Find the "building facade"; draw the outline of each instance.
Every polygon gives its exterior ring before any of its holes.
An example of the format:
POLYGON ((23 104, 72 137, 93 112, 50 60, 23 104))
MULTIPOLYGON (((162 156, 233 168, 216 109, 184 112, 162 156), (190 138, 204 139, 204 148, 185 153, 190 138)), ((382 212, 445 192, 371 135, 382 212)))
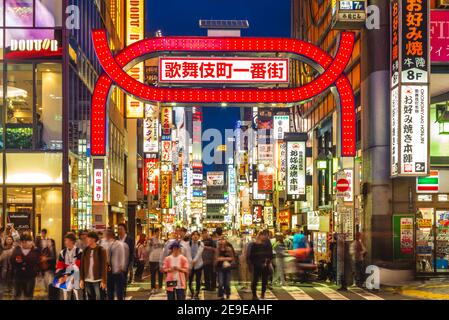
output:
MULTIPOLYGON (((430 122, 429 126, 431 175, 427 177, 393 178, 390 168, 391 157, 390 126, 391 111, 390 90, 390 35, 391 21, 389 1, 369 1, 369 11, 378 27, 372 28, 364 27, 356 30, 356 43, 351 61, 346 70, 355 92, 357 113, 357 155, 354 159, 338 161, 337 104, 330 91, 307 103, 293 109, 295 130, 309 133, 309 144, 312 148, 312 159, 309 170, 314 174, 311 190, 312 200, 306 207, 311 221, 320 221, 315 230, 330 239, 330 233, 337 231, 339 204, 335 188, 336 173, 342 169, 349 173, 348 177, 353 181, 353 191, 348 199, 344 198, 345 208, 351 210, 354 232, 362 231, 368 250, 368 262, 388 270, 403 271, 409 275, 433 275, 447 272, 449 245, 447 223, 448 218, 447 185, 447 151, 444 146, 447 138, 445 131, 448 86, 444 80, 447 75, 447 56, 436 59, 433 51, 430 84, 430 122)), ((332 27, 333 1, 319 1, 293 0, 292 5, 292 36, 316 44, 332 56, 336 51, 339 31, 332 27)), ((431 13, 429 36, 431 40, 431 50, 435 49, 434 41, 447 41, 442 28, 446 20, 447 10, 442 1, 430 1, 431 13)), ((297 64, 294 75, 298 84, 306 83, 317 73, 309 67, 297 64)))

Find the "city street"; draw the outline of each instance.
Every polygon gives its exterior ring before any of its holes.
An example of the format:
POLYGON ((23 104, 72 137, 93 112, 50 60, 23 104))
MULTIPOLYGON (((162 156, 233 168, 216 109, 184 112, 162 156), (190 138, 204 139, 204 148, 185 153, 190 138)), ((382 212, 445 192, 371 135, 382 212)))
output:
MULTIPOLYGON (((336 286, 320 283, 310 283, 312 284, 291 285, 283 287, 275 287, 272 289, 268 289, 266 296, 265 301, 276 300, 370 300, 411 300, 412 298, 398 294, 381 290, 377 292, 371 292, 358 288, 350 288, 346 291, 338 291, 336 286)), ((156 294, 150 294, 149 284, 134 284, 128 288, 128 293, 127 300, 167 300, 165 292, 161 292, 156 294)), ((242 289, 238 283, 232 283, 231 290, 231 300, 251 300, 251 291, 247 289, 242 289)), ((202 300, 217 300, 217 296, 215 292, 206 291, 202 291, 200 298, 202 300)))
POLYGON ((0 249, 0 300, 183 301, 189 300, 274 301, 337 301, 449 300, 449 0, 0 0, 0 249), (190 294, 192 282, 199 291, 190 294))

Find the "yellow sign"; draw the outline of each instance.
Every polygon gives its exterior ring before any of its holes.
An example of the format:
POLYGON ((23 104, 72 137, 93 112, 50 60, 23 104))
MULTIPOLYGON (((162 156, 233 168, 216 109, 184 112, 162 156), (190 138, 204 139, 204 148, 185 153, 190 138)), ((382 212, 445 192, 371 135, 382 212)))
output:
MULTIPOLYGON (((128 0, 126 3, 126 46, 127 46, 144 39, 144 0, 128 0)), ((129 96, 126 96, 126 118, 144 118, 144 103, 129 96)), ((127 72, 128 74, 138 81, 144 83, 144 63, 140 63, 127 72)))

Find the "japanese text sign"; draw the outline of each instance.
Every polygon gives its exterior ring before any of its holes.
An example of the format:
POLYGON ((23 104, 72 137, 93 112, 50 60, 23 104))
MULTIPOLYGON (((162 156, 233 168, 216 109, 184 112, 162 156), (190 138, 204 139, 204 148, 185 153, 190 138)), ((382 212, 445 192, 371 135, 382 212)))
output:
POLYGON ((272 59, 232 58, 182 58, 172 57, 170 58, 160 58, 160 69, 159 82, 164 83, 212 83, 216 82, 223 83, 289 83, 289 59, 272 59))

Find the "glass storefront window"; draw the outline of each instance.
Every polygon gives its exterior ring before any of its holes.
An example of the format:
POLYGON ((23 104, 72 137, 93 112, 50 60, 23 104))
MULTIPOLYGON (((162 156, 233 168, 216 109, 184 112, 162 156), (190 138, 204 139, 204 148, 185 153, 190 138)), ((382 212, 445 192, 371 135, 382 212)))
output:
POLYGON ((33 212, 33 201, 32 188, 7 188, 7 205, 6 207, 7 223, 11 223, 14 224, 14 228, 21 231, 33 228, 32 220, 33 212))
POLYGON ((7 67, 6 109, 6 148, 15 149, 31 149, 33 145, 33 72, 33 68, 31 64, 9 64, 7 67))
POLYGON ((11 27, 33 27, 33 12, 34 14, 33 5, 33 0, 5 0, 6 14, 6 26, 11 27))
POLYGON ((417 272, 421 273, 425 273, 434 272, 434 231, 433 233, 434 225, 434 209, 430 208, 419 208, 416 218, 416 254, 417 272))
POLYGON ((36 119, 37 127, 36 138, 37 148, 41 150, 62 150, 62 68, 61 64, 49 63, 45 63, 37 65, 36 94, 37 98, 36 107, 36 119))
POLYGON ((437 272, 449 272, 449 210, 437 210, 436 213, 437 232, 436 237, 436 268, 437 272))
POLYGON ((62 2, 64 1, 58 0, 36 0, 36 27, 62 27, 62 2))
POLYGON ((43 229, 47 229, 49 237, 55 240, 57 247, 62 243, 62 236, 61 232, 62 228, 62 192, 61 188, 35 188, 35 227, 36 233, 43 229))
POLYGON ((43 153, 27 154, 19 153, 15 154, 9 153, 6 156, 6 166, 5 170, 6 178, 5 180, 6 184, 19 185, 57 185, 62 184, 62 153, 43 153))

